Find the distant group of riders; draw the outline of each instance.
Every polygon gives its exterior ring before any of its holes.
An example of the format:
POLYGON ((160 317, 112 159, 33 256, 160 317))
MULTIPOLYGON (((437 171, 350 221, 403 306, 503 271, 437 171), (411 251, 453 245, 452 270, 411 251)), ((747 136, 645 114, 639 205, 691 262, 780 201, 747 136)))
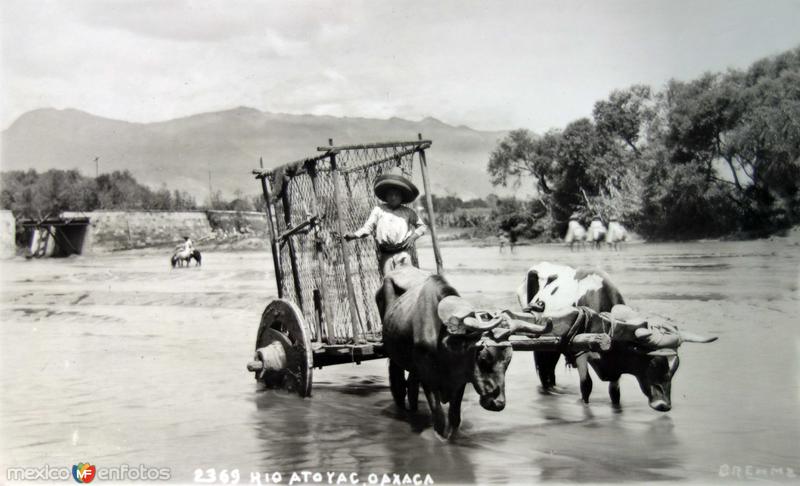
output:
POLYGON ((572 251, 575 251, 576 245, 578 249, 585 248, 586 244, 595 249, 600 249, 605 242, 611 249, 618 250, 621 248, 621 243, 627 240, 627 231, 616 217, 611 217, 607 228, 603 223, 602 218, 598 215, 594 215, 587 231, 581 223, 578 214, 574 213, 570 218, 565 238, 565 242, 569 244, 572 251))
MULTIPOLYGON (((622 243, 628 238, 627 231, 617 217, 611 217, 607 227, 599 215, 595 215, 592 219, 587 230, 580 221, 580 216, 574 212, 570 217, 564 241, 570 246, 571 251, 586 249, 587 244, 594 249, 601 249, 604 243, 611 249, 620 251, 622 243)), ((507 246, 513 254, 520 232, 519 227, 514 227, 507 231, 501 230, 498 234, 499 250, 502 254, 507 246)))

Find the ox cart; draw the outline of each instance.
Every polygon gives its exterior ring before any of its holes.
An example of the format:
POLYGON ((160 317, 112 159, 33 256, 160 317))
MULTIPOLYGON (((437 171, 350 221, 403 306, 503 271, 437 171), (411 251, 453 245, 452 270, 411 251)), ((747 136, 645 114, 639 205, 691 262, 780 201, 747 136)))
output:
MULTIPOLYGON (((425 152, 433 143, 419 135, 417 140, 357 145, 335 146, 331 140, 328 146, 318 147, 315 155, 268 170, 261 168, 253 171, 261 186, 266 204, 270 241, 278 298, 270 302, 263 312, 256 336, 254 359, 247 366, 257 379, 269 386, 287 389, 305 397, 312 393, 312 369, 342 363, 356 363, 385 357, 381 333, 381 319, 375 300, 376 293, 382 284, 375 244, 370 238, 346 242, 341 236, 357 229, 366 219, 378 201, 373 192, 373 183, 378 176, 390 170, 399 170, 410 180, 418 167, 424 188, 424 212, 430 235, 437 273, 442 273, 442 259, 439 249, 430 189, 430 178, 425 152)), ((554 348, 560 341, 556 336, 514 340, 513 349, 526 350, 554 348)), ((416 264, 416 251, 411 248, 412 258, 416 264)))
POLYGON ((425 150, 433 143, 419 135, 418 140, 341 146, 330 145, 317 148, 317 154, 270 170, 262 168, 252 171, 261 184, 265 201, 278 297, 265 307, 257 333, 254 360, 247 365, 259 381, 307 396, 312 392, 312 369, 342 363, 355 363, 384 357, 381 340, 381 322, 374 296, 381 284, 375 244, 370 238, 347 242, 341 236, 358 228, 378 202, 372 190, 375 178, 390 170, 398 170, 411 179, 418 167, 423 181, 426 215, 438 272, 442 271, 442 261, 438 246, 425 150))

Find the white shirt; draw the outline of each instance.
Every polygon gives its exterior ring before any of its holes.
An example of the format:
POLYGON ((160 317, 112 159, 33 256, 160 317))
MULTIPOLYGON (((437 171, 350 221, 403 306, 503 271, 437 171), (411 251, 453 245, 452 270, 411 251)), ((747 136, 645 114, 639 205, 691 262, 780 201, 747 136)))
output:
POLYGON ((597 220, 593 220, 589 227, 589 231, 592 238, 596 237, 605 233, 606 233, 607 229, 601 221, 597 220))
POLYGON ((416 233, 419 237, 426 232, 426 226, 412 209, 402 205, 392 209, 386 204, 381 204, 373 209, 364 225, 353 233, 356 237, 362 237, 370 234, 374 235, 376 242, 380 248, 387 249, 395 248, 404 243, 411 234, 416 233))
POLYGON ((609 223, 607 235, 606 236, 607 240, 612 242, 624 240, 627 232, 623 225, 617 221, 613 221, 609 223))
POLYGON ((585 236, 586 232, 585 228, 577 221, 571 219, 568 224, 568 232, 572 231, 572 236, 578 238, 582 238, 585 236))

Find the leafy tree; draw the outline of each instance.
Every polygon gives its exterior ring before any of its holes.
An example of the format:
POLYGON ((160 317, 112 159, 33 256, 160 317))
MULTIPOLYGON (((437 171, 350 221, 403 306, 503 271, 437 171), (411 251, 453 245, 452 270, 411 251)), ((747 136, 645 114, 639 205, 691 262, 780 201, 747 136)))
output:
POLYGON ((193 197, 187 193, 175 190, 173 194, 164 186, 155 191, 138 183, 129 172, 114 172, 110 174, 103 174, 96 178, 84 177, 74 170, 50 170, 40 174, 33 170, 4 172, 0 178, 0 202, 3 208, 11 209, 17 217, 40 219, 49 216, 55 216, 64 211, 91 211, 97 209, 146 209, 165 210, 196 209, 197 205, 193 197))
POLYGON ((128 170, 121 172, 115 171, 110 174, 105 174, 101 175, 97 178, 99 209, 148 209, 148 202, 150 198, 150 191, 147 187, 140 185, 130 173, 128 170))
POLYGON ((180 191, 176 189, 173 193, 173 208, 177 210, 193 210, 198 208, 195 198, 185 191, 180 191))
POLYGON ((542 137, 538 137, 528 130, 521 129, 510 132, 498 145, 490 155, 488 171, 491 176, 493 184, 505 186, 510 182, 515 185, 519 184, 523 177, 533 177, 539 191, 548 194, 552 192, 550 179, 556 176, 554 172, 557 168, 554 162, 560 138, 560 134, 556 131, 548 133, 542 137))
POLYGON ((724 190, 716 186, 708 186, 702 171, 688 170, 681 166, 673 164, 660 164, 649 174, 644 187, 643 203, 637 229, 647 236, 663 239, 680 239, 722 236, 730 232, 738 216, 735 206, 731 205, 724 190))
POLYGON ((250 199, 243 197, 237 197, 226 204, 227 210, 238 211, 252 211, 253 207, 250 199))
POLYGON ((266 202, 262 194, 259 194, 251 196, 251 204, 255 211, 262 212, 266 212, 266 202))
POLYGON ((798 222, 798 199, 800 127, 797 120, 800 113, 800 48, 783 55, 755 63, 747 72, 731 71, 723 75, 708 74, 690 83, 672 82, 668 88, 669 108, 669 122, 665 145, 671 154, 670 162, 686 165, 686 169, 702 173, 706 189, 713 184, 716 191, 725 196, 728 204, 735 204, 740 216, 730 230, 769 231, 798 222))
POLYGON ((593 112, 593 118, 599 133, 610 140, 619 139, 637 155, 641 155, 640 141, 643 137, 643 131, 654 119, 656 115, 656 109, 650 87, 643 85, 634 85, 627 89, 612 92, 607 100, 598 101, 595 105, 593 112))
POLYGON ((647 235, 657 237, 716 236, 735 232, 766 233, 800 222, 800 47, 780 55, 756 62, 748 70, 704 75, 688 82, 671 80, 662 92, 654 93, 648 86, 638 85, 615 91, 595 104, 592 119, 580 119, 540 137, 526 130, 516 130, 500 141, 489 157, 488 170, 495 185, 518 184, 531 179, 552 223, 552 232, 560 235, 571 212, 621 217, 647 235))

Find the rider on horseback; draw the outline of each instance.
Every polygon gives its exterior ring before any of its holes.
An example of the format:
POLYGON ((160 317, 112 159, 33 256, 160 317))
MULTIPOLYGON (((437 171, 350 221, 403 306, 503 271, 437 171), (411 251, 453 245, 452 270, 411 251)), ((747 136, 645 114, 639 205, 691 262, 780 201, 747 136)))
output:
POLYGON ((173 268, 185 266, 188 266, 191 259, 194 258, 198 267, 200 266, 202 261, 202 257, 199 251, 194 246, 192 241, 188 236, 184 236, 184 243, 177 246, 173 255, 170 260, 173 268))
POLYGON ((191 256, 194 249, 193 243, 189 236, 183 236, 184 239, 184 243, 176 247, 176 255, 180 258, 187 259, 191 256))

